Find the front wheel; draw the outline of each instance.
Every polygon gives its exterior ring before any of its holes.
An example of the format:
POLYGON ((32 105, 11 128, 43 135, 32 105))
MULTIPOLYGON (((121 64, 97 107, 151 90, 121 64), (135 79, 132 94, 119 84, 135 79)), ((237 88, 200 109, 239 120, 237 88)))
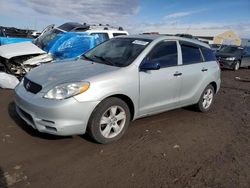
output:
POLYGON ((4 64, 0 62, 0 72, 6 72, 7 74, 7 70, 4 64))
POLYGON ((196 108, 199 110, 197 111, 206 112, 210 110, 213 103, 214 97, 214 93, 215 93, 214 89, 212 85, 208 85, 203 92, 198 103, 196 104, 196 108))
POLYGON ((93 112, 90 118, 88 126, 88 131, 90 135, 95 141, 100 143, 105 144, 115 141, 121 138, 125 132, 129 124, 130 120, 130 112, 127 104, 122 100, 118 98, 111 97, 106 99, 99 104, 93 112))
POLYGON ((236 61, 234 65, 233 70, 235 71, 239 70, 240 66, 240 61, 236 61))

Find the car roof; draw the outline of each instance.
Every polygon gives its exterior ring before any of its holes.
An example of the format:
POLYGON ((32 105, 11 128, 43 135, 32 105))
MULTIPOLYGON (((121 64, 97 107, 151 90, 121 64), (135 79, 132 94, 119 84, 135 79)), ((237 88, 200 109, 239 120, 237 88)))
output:
POLYGON ((108 30, 94 29, 88 29, 90 30, 86 30, 86 32, 91 33, 95 32, 98 33, 98 32, 103 33, 124 33, 128 34, 128 32, 126 31, 116 30, 112 29, 114 30, 108 30))
POLYGON ((131 38, 140 39, 153 40, 151 41, 156 40, 174 40, 190 42, 207 48, 209 48, 211 47, 207 44, 195 39, 191 39, 189 38, 176 36, 156 34, 139 34, 141 35, 136 35, 118 36, 121 38, 131 38))

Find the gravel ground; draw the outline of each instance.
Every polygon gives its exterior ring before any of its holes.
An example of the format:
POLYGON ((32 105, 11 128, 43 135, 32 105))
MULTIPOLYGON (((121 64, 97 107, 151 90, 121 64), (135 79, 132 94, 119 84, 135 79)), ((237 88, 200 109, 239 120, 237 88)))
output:
POLYGON ((10 90, 0 90, 0 184, 0 188, 13 187, 33 187, 37 188, 76 187, 122 187, 126 188, 131 187, 189 187, 244 188, 250 188, 250 82, 243 82, 235 80, 236 75, 250 80, 250 69, 242 69, 236 72, 232 71, 223 71, 221 89, 215 100, 213 108, 210 113, 203 113, 195 112, 188 108, 178 109, 138 120, 132 123, 124 137, 116 143, 106 145, 94 144, 88 136, 58 137, 39 133, 28 126, 15 114, 14 93, 10 90))

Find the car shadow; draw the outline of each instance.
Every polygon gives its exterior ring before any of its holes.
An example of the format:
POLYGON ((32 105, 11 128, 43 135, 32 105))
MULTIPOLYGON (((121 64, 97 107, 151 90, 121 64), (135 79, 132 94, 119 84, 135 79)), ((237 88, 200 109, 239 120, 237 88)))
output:
POLYGON ((88 142, 93 143, 100 144, 94 140, 90 135, 86 133, 87 134, 80 135, 78 136, 88 142))
POLYGON ((4 175, 4 172, 0 166, 0 188, 7 188, 7 183, 6 179, 4 175))
POLYGON ((10 102, 8 106, 8 111, 9 115, 11 118, 16 124, 18 126, 23 130, 30 135, 34 137, 38 137, 44 139, 51 140, 68 139, 72 138, 72 136, 59 136, 43 133, 40 132, 34 129, 30 126, 23 120, 20 118, 16 112, 15 108, 15 104, 14 102, 10 102))

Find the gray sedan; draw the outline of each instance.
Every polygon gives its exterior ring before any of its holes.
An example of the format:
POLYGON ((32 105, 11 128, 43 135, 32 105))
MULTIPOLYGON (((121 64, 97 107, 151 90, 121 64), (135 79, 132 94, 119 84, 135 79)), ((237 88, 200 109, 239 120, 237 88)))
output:
POLYGON ((214 100, 214 96, 218 91, 220 87, 220 69, 211 50, 208 45, 195 40, 178 37, 154 35, 139 35, 135 36, 126 36, 115 38, 101 44, 83 55, 74 61, 40 66, 29 72, 15 89, 16 95, 16 108, 18 115, 34 128, 41 132, 57 135, 69 135, 89 133, 96 142, 103 143, 107 143, 118 140, 125 133, 130 121, 143 117, 173 109, 190 105, 194 105, 199 110, 203 112, 209 111, 214 100))

